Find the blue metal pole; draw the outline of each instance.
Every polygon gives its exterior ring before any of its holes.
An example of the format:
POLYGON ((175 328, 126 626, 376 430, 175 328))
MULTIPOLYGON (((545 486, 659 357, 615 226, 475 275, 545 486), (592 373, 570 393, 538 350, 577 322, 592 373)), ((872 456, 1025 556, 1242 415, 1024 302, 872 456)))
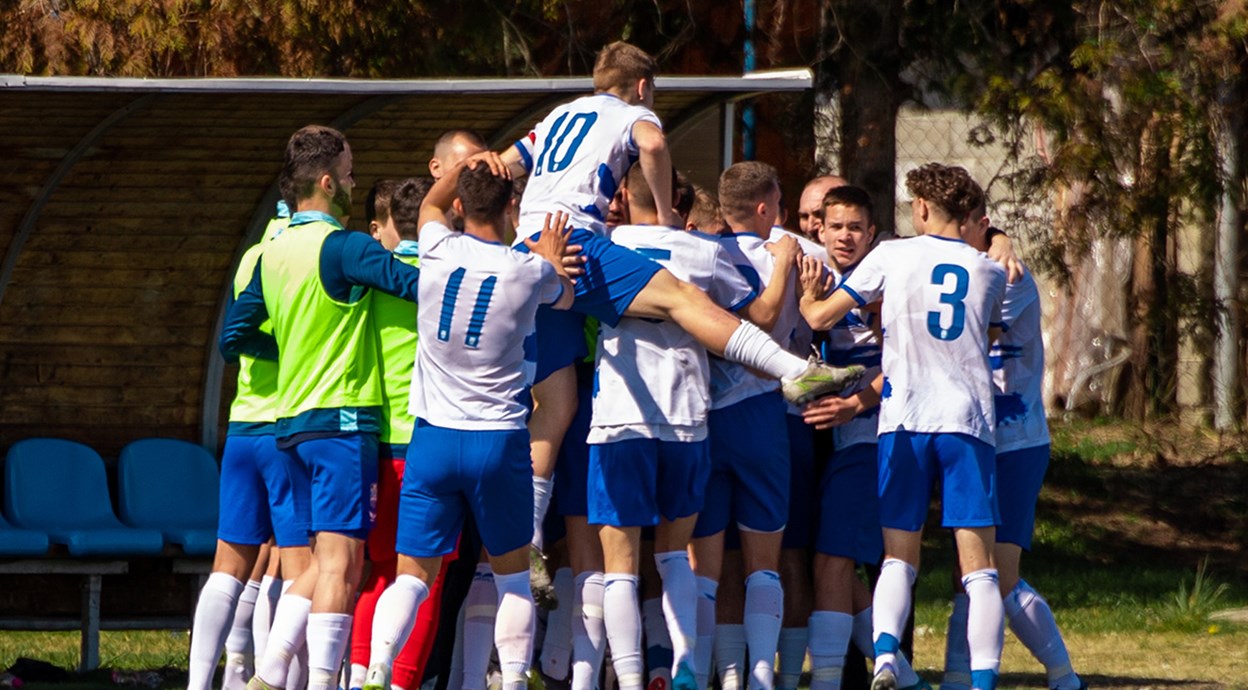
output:
MULTIPOLYGON (((756 69, 756 62, 754 40, 754 29, 756 21, 756 15, 755 0, 744 0, 744 21, 746 33, 744 48, 744 72, 749 73, 756 69)), ((742 111, 742 144, 744 160, 754 160, 756 151, 755 134, 755 111, 752 99, 744 104, 742 111)))

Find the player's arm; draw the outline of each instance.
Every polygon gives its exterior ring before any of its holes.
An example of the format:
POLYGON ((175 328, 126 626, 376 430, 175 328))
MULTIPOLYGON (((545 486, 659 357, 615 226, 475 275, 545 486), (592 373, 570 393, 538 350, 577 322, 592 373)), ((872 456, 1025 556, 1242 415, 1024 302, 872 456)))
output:
POLYGON ((766 245, 775 259, 774 269, 767 285, 755 300, 749 303, 739 314, 765 331, 769 331, 775 326, 787 301, 794 297, 790 289, 798 256, 802 254, 796 239, 788 235, 780 240, 766 245))
POLYGON ((542 231, 537 241, 526 239, 524 241, 530 252, 543 258, 553 267, 562 287, 562 291, 559 297, 551 306, 555 309, 565 310, 571 308, 574 298, 574 286, 564 261, 568 251, 567 239, 570 229, 567 225, 567 215, 561 211, 553 215, 547 212, 542 231))
POLYGON ((518 142, 504 151, 497 155, 499 155, 503 163, 510 172, 512 179, 519 179, 529 174, 529 166, 524 157, 524 153, 520 147, 520 143, 518 142))
POLYGON ((802 286, 799 301, 799 309, 803 317, 813 330, 828 330, 855 307, 860 306, 855 298, 845 290, 838 289, 829 294, 834 278, 817 258, 807 256, 802 258, 800 276, 802 286))
POLYGON ((987 253, 990 258, 999 263, 1006 269, 1008 282, 1013 284, 1022 278, 1025 267, 1020 258, 1015 254, 1011 240, 1003 231, 994 227, 989 227, 987 233, 989 245, 987 253))
POLYGON ((477 165, 488 165, 495 176, 510 178, 511 174, 499 153, 488 151, 472 155, 447 171, 444 175, 434 183, 422 202, 418 219, 418 228, 428 223, 433 222, 450 227, 449 214, 457 195, 458 178, 463 170, 467 168, 475 169, 477 165))
POLYGON ((276 360, 278 356, 277 343, 273 336, 260 330, 260 326, 269 318, 264 299, 260 274, 260 262, 258 261, 253 272, 251 281, 232 303, 227 311, 219 343, 220 350, 227 361, 234 362, 241 353, 263 359, 276 360))
MULTIPOLYGON (((667 200, 672 198, 673 183, 671 158, 664 134, 660 127, 651 122, 640 120, 632 126, 632 137, 639 151, 639 159, 643 174, 656 200, 667 200)), ((683 223, 669 203, 659 201, 658 205, 659 224, 669 227, 683 227, 683 223)))
POLYGON ((879 405, 882 395, 884 375, 880 372, 869 386, 847 397, 830 396, 820 399, 805 406, 802 411, 804 422, 820 430, 844 425, 859 415, 879 405))

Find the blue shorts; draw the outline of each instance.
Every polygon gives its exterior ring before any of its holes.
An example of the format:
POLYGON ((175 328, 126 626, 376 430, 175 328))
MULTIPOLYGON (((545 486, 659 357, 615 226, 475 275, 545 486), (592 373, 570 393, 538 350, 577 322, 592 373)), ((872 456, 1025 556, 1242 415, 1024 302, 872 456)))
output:
MULTIPOLYGON (((584 274, 576 278, 573 310, 597 318, 600 322, 614 327, 639 293, 662 268, 659 264, 630 249, 619 246, 585 229, 575 228, 569 234, 568 245, 582 245, 580 256, 585 257, 584 274)), ((523 243, 515 247, 521 251, 528 251, 523 243)), ((538 232, 530 237, 535 240, 540 236, 538 232)))
POLYGON ((634 439, 590 446, 588 484, 588 523, 621 527, 657 525, 661 516, 670 521, 697 514, 702 507, 711 464, 708 441, 687 443, 662 441, 655 439, 634 439))
POLYGON ((859 563, 877 564, 882 554, 883 544, 877 492, 878 472, 878 450, 876 444, 861 443, 852 445, 834 453, 821 479, 820 513, 816 551, 821 554, 851 559, 859 563))
POLYGON ((881 523, 883 527, 908 531, 919 531, 925 523, 933 485, 939 478, 942 486, 942 526, 949 528, 973 528, 999 525, 995 474, 996 460, 993 446, 968 435, 956 433, 921 433, 895 431, 879 435, 879 488, 881 523))
POLYGON ((585 335, 586 315, 570 310, 558 310, 545 305, 539 307, 536 313, 536 338, 537 358, 534 382, 539 383, 560 369, 584 360, 588 355, 588 346, 585 335))
POLYGON ((274 535, 278 546, 307 546, 309 542, 309 524, 298 517, 293 498, 290 474, 272 434, 254 436, 244 435, 227 435, 221 465, 218 538, 229 543, 258 546, 274 535))
POLYGON ((790 479, 789 512, 783 539, 783 549, 808 549, 814 544, 818 497, 817 493, 818 485, 816 477, 814 457, 814 428, 804 422, 801 415, 786 414, 791 465, 790 479))
POLYGON ((996 469, 1000 511, 1000 522, 996 536, 996 542, 1014 544, 1030 551, 1034 526, 1036 504, 1050 458, 1050 445, 1046 445, 1016 450, 997 455, 996 469))
POLYGON ((291 472, 292 490, 298 514, 307 521, 312 532, 330 532, 363 540, 367 538, 376 509, 379 456, 378 435, 370 433, 353 433, 348 435, 305 440, 281 451, 291 472))
POLYGON ((401 492, 396 549, 399 553, 418 558, 444 556, 454 549, 467 513, 472 514, 486 551, 493 556, 500 556, 528 544, 533 536, 533 497, 531 456, 528 429, 486 430, 460 430, 437 427, 418 419, 410 445, 401 492))
POLYGON ((577 367, 578 405, 576 414, 563 440, 557 460, 554 482, 554 512, 561 516, 585 516, 589 513, 587 494, 590 449, 586 441, 592 416, 593 384, 592 368, 577 367))
POLYGON ((706 493, 706 502, 693 533, 694 538, 702 538, 722 532, 733 519, 740 529, 758 532, 777 532, 785 527, 789 512, 790 460, 785 403, 778 391, 748 398, 730 406, 709 412, 708 422, 711 445, 712 470, 706 493))

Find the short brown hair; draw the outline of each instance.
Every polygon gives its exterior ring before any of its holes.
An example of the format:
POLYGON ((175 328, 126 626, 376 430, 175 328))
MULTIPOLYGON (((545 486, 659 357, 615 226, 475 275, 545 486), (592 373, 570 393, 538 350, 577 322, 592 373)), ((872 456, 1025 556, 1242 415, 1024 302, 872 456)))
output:
POLYGON ((723 220, 718 199, 714 193, 702 188, 696 188, 693 203, 687 217, 686 222, 700 231, 715 234, 722 228, 723 220))
POLYGON ((421 205, 425 197, 433 185, 433 179, 429 177, 417 177, 404 180, 393 190, 389 205, 390 215, 394 222, 396 231, 401 239, 408 240, 416 240, 419 228, 419 218, 421 205))
POLYGON ((874 209, 872 200, 868 192, 860 187, 849 185, 844 185, 830 188, 825 195, 821 205, 822 209, 837 205, 858 207, 863 209, 866 214, 868 223, 873 223, 873 217, 874 209))
MULTIPOLYGON (((628 190, 630 203, 641 209, 655 211, 659 208, 649 184, 644 175, 642 164, 638 161, 631 166, 627 175, 625 185, 628 190)), ((680 188, 675 184, 679 174, 674 168, 672 172, 673 187, 672 200, 668 202, 674 205, 680 188)))
POLYGON ((383 179, 375 182, 365 197, 365 216, 366 222, 372 222, 385 223, 390 217, 391 198, 401 182, 393 179, 383 179))
POLYGON ((910 171, 906 174, 906 187, 915 198, 921 198, 935 206, 949 218, 960 223, 964 222, 972 211, 984 203, 984 194, 982 189, 970 176, 964 168, 956 166, 947 166, 932 162, 910 171))
POLYGON ((596 92, 624 90, 631 90, 636 82, 642 79, 653 82, 656 72, 656 63, 649 54, 637 47, 622 41, 616 41, 604 47, 598 54, 593 71, 593 85, 596 92))
POLYGON ((457 183, 457 193, 463 207, 465 217, 477 221, 490 221, 502 214, 512 199, 513 187, 510 177, 495 176, 483 161, 472 168, 466 167, 461 171, 457 183))
POLYGON ((283 167, 279 177, 279 186, 284 196, 291 195, 287 202, 310 198, 319 178, 330 171, 340 154, 346 149, 347 143, 345 136, 333 128, 317 125, 308 125, 295 132, 290 138, 286 147, 283 167))
POLYGON ((719 182, 718 196, 721 211, 726 219, 737 219, 748 218, 760 202, 773 190, 780 186, 776 170, 773 166, 759 161, 744 161, 732 165, 722 173, 719 182))

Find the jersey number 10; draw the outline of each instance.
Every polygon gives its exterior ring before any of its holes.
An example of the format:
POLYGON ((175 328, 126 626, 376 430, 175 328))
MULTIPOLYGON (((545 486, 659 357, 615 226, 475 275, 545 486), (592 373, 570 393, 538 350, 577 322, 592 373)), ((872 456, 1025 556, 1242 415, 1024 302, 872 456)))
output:
POLYGON ((598 117, 596 112, 570 114, 565 112, 557 118, 547 135, 533 172, 534 176, 540 176, 544 171, 559 172, 568 166, 573 160, 580 145, 598 117), (571 134, 571 142, 567 141, 571 134))
MULTIPOLYGON (((476 349, 479 344, 484 323, 498 276, 489 276, 482 283, 477 295, 469 322, 464 342, 465 346, 476 349)), ((444 291, 437 334, 437 340, 444 342, 449 341, 453 317, 459 293, 466 271, 462 266, 452 273, 444 291)))

